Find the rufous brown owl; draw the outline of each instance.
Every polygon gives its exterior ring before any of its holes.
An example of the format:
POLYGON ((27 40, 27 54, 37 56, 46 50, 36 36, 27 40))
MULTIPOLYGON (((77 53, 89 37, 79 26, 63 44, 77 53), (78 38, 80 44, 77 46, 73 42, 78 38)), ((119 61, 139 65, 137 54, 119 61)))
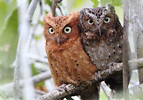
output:
MULTIPOLYGON (((93 65, 88 56, 84 51, 83 48, 81 41, 79 25, 80 18, 80 14, 79 12, 75 12, 65 16, 63 16, 53 17, 51 13, 48 14, 44 19, 44 33, 46 41, 46 50, 48 58, 48 63, 49 61, 50 68, 54 82, 56 86, 59 86, 63 84, 70 84, 77 85, 77 86, 81 84, 92 84, 92 82, 94 79, 94 74, 96 70, 96 66, 93 65)), ((96 86, 95 89, 93 88, 95 90, 96 90, 96 86)))
MULTIPOLYGON (((118 63, 122 62, 122 56, 123 38, 123 28, 120 23, 117 15, 114 8, 111 4, 109 4, 104 7, 90 8, 85 8, 80 11, 80 26, 82 31, 81 35, 82 41, 83 46, 85 51, 88 55, 93 64, 99 69, 97 70, 104 70, 108 68, 108 65, 112 65, 114 63, 118 63)), ((111 89, 118 93, 122 92, 123 88, 123 82, 122 73, 120 73, 118 74, 110 77, 104 82, 109 85, 111 89)))

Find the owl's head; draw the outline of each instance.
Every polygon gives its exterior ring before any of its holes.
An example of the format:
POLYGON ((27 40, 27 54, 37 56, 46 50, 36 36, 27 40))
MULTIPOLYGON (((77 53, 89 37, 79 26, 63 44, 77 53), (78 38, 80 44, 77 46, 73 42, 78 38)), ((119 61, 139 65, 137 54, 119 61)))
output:
POLYGON ((89 32, 97 35, 101 35, 103 34, 110 29, 114 29, 116 26, 117 20, 118 22, 118 17, 115 13, 115 11, 114 7, 110 4, 106 5, 105 7, 89 8, 85 8, 80 11, 80 25, 84 32, 89 32))
POLYGON ((62 16, 54 17, 53 18, 52 13, 47 14, 47 16, 45 16, 44 21, 44 34, 46 39, 46 43, 53 46, 57 47, 58 45, 58 47, 68 45, 68 43, 72 42, 73 41, 79 37, 79 27, 78 29, 79 19, 80 17, 79 12, 76 12, 72 13, 66 16, 62 16))

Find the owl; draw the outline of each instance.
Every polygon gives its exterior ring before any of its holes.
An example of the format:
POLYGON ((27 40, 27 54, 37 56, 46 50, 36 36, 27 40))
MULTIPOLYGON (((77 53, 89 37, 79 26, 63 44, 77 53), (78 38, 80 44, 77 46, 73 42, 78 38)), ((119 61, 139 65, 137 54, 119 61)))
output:
MULTIPOLYGON (((111 4, 109 4, 104 7, 90 8, 85 8, 80 11, 80 22, 79 24, 82 30, 81 35, 83 47, 85 51, 94 65, 96 66, 98 70, 104 70, 108 68, 108 65, 111 65, 115 63, 119 63, 122 62, 122 56, 123 38, 123 28, 120 23, 117 15, 114 8, 111 4)), ((113 91, 114 95, 115 94, 114 92, 118 93, 122 92, 123 88, 123 82, 122 73, 118 73, 117 75, 111 76, 105 81, 110 87, 113 91)))
MULTIPOLYGON (((94 79, 94 74, 97 69, 96 66, 94 66, 90 60, 88 55, 85 52, 83 48, 81 39, 79 25, 80 18, 80 14, 79 12, 75 12, 65 16, 63 16, 53 17, 51 13, 48 14, 44 19, 44 34, 46 41, 46 51, 50 68, 54 82, 56 86, 59 86, 63 84, 72 84, 78 86, 81 84, 91 84, 91 87, 94 79)), ((97 88, 95 87, 91 90, 95 90, 96 93, 97 88)))

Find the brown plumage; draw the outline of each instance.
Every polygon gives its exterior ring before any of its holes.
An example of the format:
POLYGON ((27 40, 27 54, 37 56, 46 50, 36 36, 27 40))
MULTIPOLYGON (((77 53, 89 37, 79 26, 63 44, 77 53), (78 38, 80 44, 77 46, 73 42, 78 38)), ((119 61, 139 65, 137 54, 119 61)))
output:
MULTIPOLYGON (((80 11, 80 26, 82 30, 81 36, 84 49, 86 53, 87 53, 91 60, 94 65, 97 66, 98 70, 103 70, 107 69, 109 64, 118 63, 122 62, 122 56, 123 38, 123 28, 120 23, 117 15, 116 15, 114 7, 110 4, 109 4, 104 7, 90 8, 84 8, 84 9, 80 11)), ((122 92, 123 86, 122 72, 117 75, 115 75, 108 78, 105 82, 109 85, 112 90, 114 90, 119 93, 122 92)))
POLYGON ((53 79, 56 86, 59 86, 63 84, 72 84, 76 85, 85 84, 91 84, 94 79, 94 74, 96 70, 96 68, 91 62, 89 58, 85 52, 84 51, 82 46, 79 27, 78 27, 80 15, 79 16, 79 12, 74 12, 74 13, 64 16, 53 17, 51 13, 48 14, 44 19, 44 33, 46 40, 46 50, 48 58, 48 60, 52 74, 53 79))

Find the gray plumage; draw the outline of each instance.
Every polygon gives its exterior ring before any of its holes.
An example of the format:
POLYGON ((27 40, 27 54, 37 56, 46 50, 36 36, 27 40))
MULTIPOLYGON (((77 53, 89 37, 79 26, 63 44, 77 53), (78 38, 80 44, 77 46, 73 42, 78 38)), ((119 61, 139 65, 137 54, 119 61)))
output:
MULTIPOLYGON (((83 46, 85 51, 88 55, 93 64, 99 69, 97 70, 103 70, 107 69, 109 64, 118 63, 122 62, 122 56, 123 38, 123 28, 120 23, 117 15, 114 8, 111 4, 109 4, 104 7, 90 8, 85 8, 80 11, 80 26, 82 31, 81 35, 82 41, 83 46)), ((121 92, 123 88, 123 84, 122 73, 117 74, 119 75, 112 76, 105 81, 106 83, 106 84, 110 85, 110 88, 116 92, 121 92)))

